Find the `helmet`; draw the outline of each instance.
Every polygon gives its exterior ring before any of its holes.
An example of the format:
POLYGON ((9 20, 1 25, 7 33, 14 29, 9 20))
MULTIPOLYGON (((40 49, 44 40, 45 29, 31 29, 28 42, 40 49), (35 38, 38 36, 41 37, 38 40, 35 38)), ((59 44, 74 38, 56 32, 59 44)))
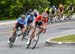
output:
POLYGON ((45 10, 45 12, 49 11, 50 7, 47 7, 45 10))
POLYGON ((32 17, 34 15, 32 11, 30 14, 32 17))
POLYGON ((27 17, 25 15, 21 15, 21 18, 24 19, 27 17))
POLYGON ((61 5, 60 3, 59 7, 63 7, 62 3, 61 5))

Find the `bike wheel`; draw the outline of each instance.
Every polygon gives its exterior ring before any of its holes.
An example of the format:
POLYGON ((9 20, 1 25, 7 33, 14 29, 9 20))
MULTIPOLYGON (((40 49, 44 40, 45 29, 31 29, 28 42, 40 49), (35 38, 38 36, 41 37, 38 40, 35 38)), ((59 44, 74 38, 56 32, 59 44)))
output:
POLYGON ((31 45, 31 46, 33 50, 36 46, 38 42, 39 38, 39 35, 41 34, 37 34, 36 36, 36 40, 34 39, 35 37, 33 39, 31 45))
POLYGON ((9 47, 12 48, 14 43, 15 39, 11 38, 10 38, 9 42, 10 40, 9 47))
POLYGON ((12 36, 12 37, 9 38, 9 47, 12 48, 16 38, 16 34, 15 32, 12 36))
POLYGON ((10 48, 12 48, 14 43, 15 42, 10 42, 9 44, 10 48))

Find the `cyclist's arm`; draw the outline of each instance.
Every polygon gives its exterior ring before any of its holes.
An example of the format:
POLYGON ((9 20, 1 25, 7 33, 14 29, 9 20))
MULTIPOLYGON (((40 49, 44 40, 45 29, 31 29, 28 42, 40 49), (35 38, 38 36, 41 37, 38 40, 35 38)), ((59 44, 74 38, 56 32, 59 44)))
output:
POLYGON ((25 20, 25 26, 27 26, 29 17, 29 15, 28 15, 25 20))
POLYGON ((14 24, 14 28, 17 24, 19 20, 20 22, 20 18, 18 18, 14 24))

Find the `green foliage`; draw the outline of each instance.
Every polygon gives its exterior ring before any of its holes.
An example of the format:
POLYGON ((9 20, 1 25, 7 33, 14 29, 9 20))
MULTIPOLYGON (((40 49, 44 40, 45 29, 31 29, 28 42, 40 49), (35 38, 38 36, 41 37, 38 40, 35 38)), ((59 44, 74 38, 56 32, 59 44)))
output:
POLYGON ((1 18, 5 19, 3 18, 9 19, 13 17, 16 17, 16 19, 19 15, 24 14, 29 10, 27 9, 38 9, 41 13, 49 4, 48 0, 0 0, 0 18, 1 18))
POLYGON ((17 18, 19 15, 24 14, 29 10, 27 9, 37 9, 40 13, 44 11, 44 9, 50 5, 50 6, 55 5, 57 6, 61 3, 65 5, 65 7, 71 2, 73 2, 75 5, 75 0, 0 0, 0 18, 7 18, 5 19, 9 18, 8 19, 15 17, 17 18))

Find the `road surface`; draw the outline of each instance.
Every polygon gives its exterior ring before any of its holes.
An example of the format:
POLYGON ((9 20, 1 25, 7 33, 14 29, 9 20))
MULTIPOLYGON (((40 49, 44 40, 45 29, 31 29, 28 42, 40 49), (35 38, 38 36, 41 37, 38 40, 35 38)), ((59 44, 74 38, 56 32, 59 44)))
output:
POLYGON ((49 46, 51 45, 48 45, 45 43, 47 39, 52 38, 58 36, 70 34, 74 34, 75 32, 75 19, 73 19, 67 22, 65 22, 57 23, 49 24, 47 28, 47 32, 45 34, 41 34, 40 37, 39 41, 35 49, 34 50, 30 49, 26 49, 26 46, 25 41, 21 41, 20 37, 17 41, 16 39, 16 43, 15 41, 14 46, 11 50, 9 47, 7 42, 12 32, 12 30, 13 24, 1 25, 0 26, 0 54, 75 54, 75 45, 71 44, 69 47, 68 45, 66 46, 62 45, 64 46, 53 45, 49 46))

